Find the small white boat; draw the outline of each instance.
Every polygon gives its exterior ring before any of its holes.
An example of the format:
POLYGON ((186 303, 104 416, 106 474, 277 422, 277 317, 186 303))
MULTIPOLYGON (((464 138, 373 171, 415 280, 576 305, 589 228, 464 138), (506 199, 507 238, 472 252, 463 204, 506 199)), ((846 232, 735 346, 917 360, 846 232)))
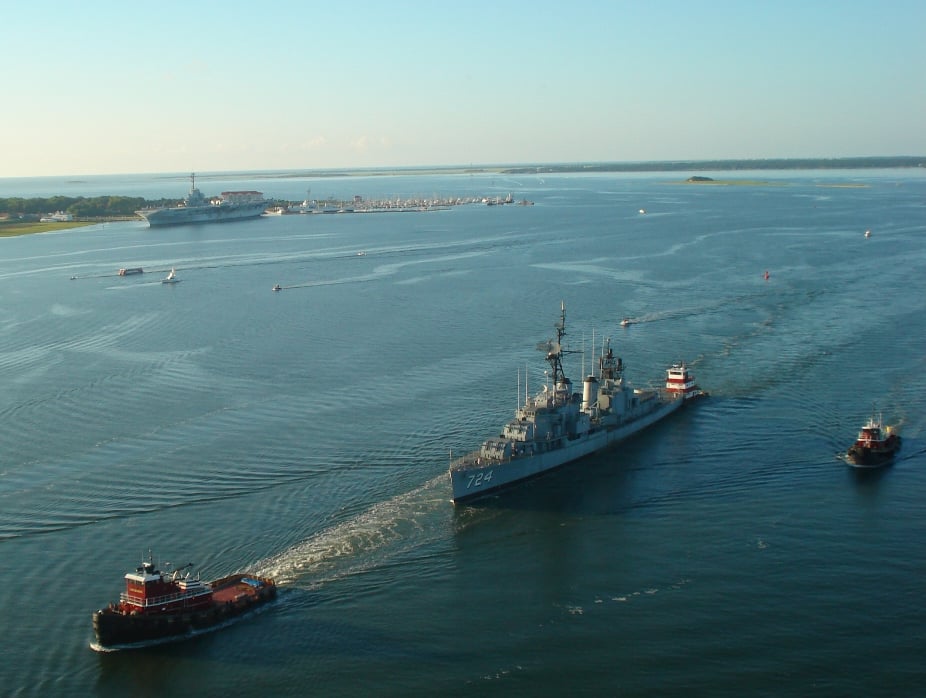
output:
POLYGON ((870 229, 868 230, 866 230, 864 235, 866 239, 871 237, 871 233, 870 229))
POLYGON ((180 279, 176 278, 176 273, 174 268, 172 268, 168 274, 161 282, 163 284, 170 284, 177 283, 181 281, 180 279))
POLYGON ((620 325, 622 327, 627 327, 632 324, 632 320, 626 317, 621 320, 620 325))
POLYGON ((282 288, 280 284, 277 284, 272 287, 272 291, 277 292, 282 290, 282 288))

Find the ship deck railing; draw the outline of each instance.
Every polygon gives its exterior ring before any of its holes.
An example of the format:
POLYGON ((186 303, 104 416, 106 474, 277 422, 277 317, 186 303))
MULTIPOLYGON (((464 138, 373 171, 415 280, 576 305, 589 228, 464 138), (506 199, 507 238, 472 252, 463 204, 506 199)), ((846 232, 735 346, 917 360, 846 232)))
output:
POLYGON ((451 471, 458 470, 463 470, 488 464, 497 465, 511 462, 512 458, 488 458, 482 455, 481 450, 477 450, 469 453, 463 456, 452 460, 449 468, 451 471))
MULTIPOLYGON (((503 458, 491 457, 487 457, 483 455, 481 450, 473 451, 460 458, 452 459, 449 470, 453 471, 481 467, 485 465, 500 465, 507 464, 526 457, 532 457, 553 449, 549 448, 549 445, 566 437, 555 437, 547 440, 526 442, 532 444, 541 444, 546 445, 546 448, 537 449, 528 453, 523 452, 503 458)), ((512 442, 515 443, 526 443, 524 442, 512 442)))
MULTIPOLYGON (((506 464, 523 457, 537 455, 551 449, 542 449, 529 453, 524 453, 503 458, 490 458, 483 456, 481 449, 468 453, 461 457, 451 460, 449 470, 454 471, 478 467, 489 464, 494 465, 506 464)), ((591 433, 604 429, 611 431, 621 428, 647 415, 631 414, 621 414, 614 424, 603 425, 599 419, 593 419, 591 433)), ((565 437, 561 436, 542 441, 526 442, 534 444, 549 444, 565 437)), ((654 393, 645 400, 639 402, 641 404, 655 397, 659 397, 658 393, 654 393)), ((679 396, 673 396, 674 399, 679 396)))
POLYGON ((207 587, 198 593, 194 592, 180 592, 172 594, 149 598, 141 599, 129 596, 125 591, 120 594, 120 601, 124 603, 145 608, 149 607, 162 605, 175 602, 179 600, 187 600, 196 598, 211 593, 211 589, 207 587))

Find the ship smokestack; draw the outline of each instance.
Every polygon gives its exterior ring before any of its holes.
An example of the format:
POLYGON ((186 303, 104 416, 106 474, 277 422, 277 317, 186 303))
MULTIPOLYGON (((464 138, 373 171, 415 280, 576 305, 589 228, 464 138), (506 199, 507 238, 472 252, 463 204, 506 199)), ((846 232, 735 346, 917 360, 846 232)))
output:
POLYGON ((589 375, 584 381, 583 390, 583 399, 581 409, 585 412, 592 407, 597 401, 598 381, 593 375, 589 375))

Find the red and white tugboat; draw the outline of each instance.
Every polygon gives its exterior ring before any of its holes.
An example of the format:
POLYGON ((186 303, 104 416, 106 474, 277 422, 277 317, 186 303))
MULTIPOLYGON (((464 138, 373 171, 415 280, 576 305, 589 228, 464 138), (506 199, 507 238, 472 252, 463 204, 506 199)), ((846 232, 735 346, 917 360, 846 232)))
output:
POLYGON ((847 452, 846 459, 849 464, 855 467, 877 467, 888 464, 899 449, 901 444, 901 437, 893 431, 892 427, 883 425, 880 413, 876 418, 873 414, 860 430, 857 439, 847 452))
POLYGON ((667 369, 666 390, 669 395, 680 396, 687 400, 705 395, 695 382, 695 379, 684 362, 677 362, 667 369))
POLYGON ((273 580, 249 574, 235 574, 208 583, 183 573, 192 563, 170 572, 160 572, 155 566, 149 551, 149 559, 134 571, 125 574, 126 587, 119 601, 93 613, 92 619, 96 640, 90 647, 99 651, 140 647, 156 643, 182 639, 195 633, 214 629, 276 598, 276 586, 273 580))

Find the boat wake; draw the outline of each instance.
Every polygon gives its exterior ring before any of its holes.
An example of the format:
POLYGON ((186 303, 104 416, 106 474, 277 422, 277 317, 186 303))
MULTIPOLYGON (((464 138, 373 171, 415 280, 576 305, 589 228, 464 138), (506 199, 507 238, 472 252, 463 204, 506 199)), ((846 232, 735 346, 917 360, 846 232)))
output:
MULTIPOLYGON (((470 251, 416 260, 411 260, 379 265, 373 269, 371 273, 303 282, 290 283, 285 287, 288 289, 305 288, 369 282, 388 277, 396 276, 407 267, 426 264, 444 263, 461 259, 466 259, 485 255, 485 251, 470 251)), ((436 273, 439 276, 449 273, 445 271, 436 273)), ((408 283, 410 280, 405 280, 398 283, 408 283)), ((417 278, 410 281, 415 282, 421 279, 417 278)))
POLYGON ((378 567, 395 556, 434 541, 447 534, 445 530, 423 525, 437 509, 449 507, 446 492, 446 475, 442 474, 413 490, 378 503, 349 519, 317 533, 277 555, 256 564, 256 574, 273 578, 277 584, 313 588, 332 581, 378 567))
POLYGON ((631 325, 683 319, 725 311, 731 307, 740 307, 756 299, 762 298, 763 294, 743 294, 738 296, 720 299, 714 302, 700 305, 676 308, 669 308, 646 313, 636 316, 628 315, 622 316, 626 321, 626 325, 631 325))

